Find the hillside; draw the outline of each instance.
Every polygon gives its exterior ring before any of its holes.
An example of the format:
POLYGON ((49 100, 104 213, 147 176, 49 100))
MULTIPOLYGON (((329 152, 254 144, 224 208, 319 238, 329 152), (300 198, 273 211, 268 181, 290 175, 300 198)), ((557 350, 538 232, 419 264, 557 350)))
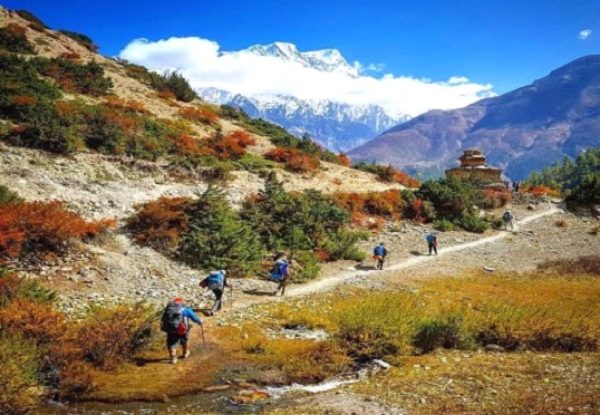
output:
POLYGON ((574 159, 583 149, 600 146, 600 55, 590 55, 571 62, 529 85, 497 97, 485 99, 461 109, 446 111, 431 111, 390 129, 376 138, 348 153, 354 160, 377 161, 416 171, 435 171, 439 173, 446 167, 454 165, 456 156, 465 149, 475 147, 483 149, 490 163, 506 170, 506 174, 513 180, 523 179, 532 171, 541 169, 567 156, 574 159))

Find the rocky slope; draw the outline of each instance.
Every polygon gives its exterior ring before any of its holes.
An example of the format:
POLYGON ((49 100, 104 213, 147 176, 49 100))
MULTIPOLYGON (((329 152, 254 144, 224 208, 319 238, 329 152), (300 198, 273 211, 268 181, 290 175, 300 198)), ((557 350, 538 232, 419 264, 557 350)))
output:
POLYGON ((431 111, 393 128, 349 153, 354 160, 377 160, 410 170, 423 171, 431 170, 439 172, 445 167, 452 165, 458 154, 466 148, 478 147, 484 150, 490 163, 505 169, 508 176, 513 179, 522 179, 534 170, 538 170, 566 156, 573 157, 584 149, 600 146, 600 55, 591 55, 576 60, 554 71, 529 85, 497 97, 485 99, 461 109, 446 111, 431 111))

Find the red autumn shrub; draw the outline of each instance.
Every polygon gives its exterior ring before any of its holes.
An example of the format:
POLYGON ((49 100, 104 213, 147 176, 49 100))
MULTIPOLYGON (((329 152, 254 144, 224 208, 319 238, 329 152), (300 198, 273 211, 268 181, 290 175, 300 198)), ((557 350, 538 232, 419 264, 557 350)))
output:
POLYGON ((13 203, 0 206, 0 261, 4 259, 19 258, 29 254, 40 256, 49 253, 62 253, 68 248, 70 239, 83 239, 96 236, 116 224, 114 220, 105 220, 93 222, 88 222, 75 213, 68 210, 63 203, 56 201, 54 202, 25 202, 13 203))
POLYGON ((348 167, 351 165, 351 161, 349 157, 346 154, 340 153, 337 157, 340 165, 348 167))
POLYGON ((104 104, 104 106, 111 108, 133 111, 134 112, 143 113, 147 112, 145 107, 143 103, 139 101, 135 100, 126 100, 122 98, 115 95, 111 95, 106 97, 104 104))
POLYGON ((393 176, 393 180, 398 183, 410 188, 417 188, 421 185, 420 181, 410 176, 406 173, 402 171, 398 170, 396 170, 393 176))
POLYGON ((297 149, 284 147, 276 147, 265 154, 265 157, 274 161, 283 163, 288 171, 304 173, 309 172, 313 172, 317 170, 320 164, 319 160, 315 157, 310 155, 304 154, 297 149))
POLYGON ((60 58, 73 61, 76 61, 81 59, 81 55, 75 52, 63 52, 60 56, 60 58))
POLYGON ((204 153, 199 145, 198 140, 194 137, 190 135, 186 134, 181 134, 177 136, 173 136, 167 137, 174 145, 178 153, 184 155, 200 155, 204 153))
POLYGON ((205 107, 185 106, 179 110, 179 115, 189 120, 206 124, 210 124, 218 121, 218 116, 216 112, 209 108, 205 107))
POLYGON ((25 95, 16 95, 9 98, 12 104, 20 106, 31 106, 36 105, 38 101, 37 97, 33 96, 25 95))
POLYGON ((176 99, 175 94, 171 91, 166 89, 162 89, 157 92, 157 95, 161 98, 165 100, 174 100, 176 99))
POLYGON ((226 137, 229 137, 237 142, 241 147, 246 148, 252 145, 256 145, 256 141, 247 131, 241 130, 237 130, 227 134, 226 137))
POLYGON ((17 298, 0 309, 0 326, 5 333, 18 335, 38 345, 49 345, 58 341, 63 337, 67 330, 68 325, 64 315, 60 312, 55 310, 49 305, 21 298, 17 298))
POLYGON ((485 189, 484 192, 485 199, 484 203, 484 207, 490 209, 502 207, 506 205, 511 199, 511 193, 506 191, 501 191, 490 189, 485 189))
POLYGON ((529 193, 535 196, 556 196, 554 197, 560 196, 560 191, 551 187, 543 185, 534 185, 530 186, 527 186, 521 190, 522 192, 529 193))
POLYGON ((171 251, 176 250, 179 245, 181 235, 188 227, 188 217, 186 212, 190 206, 191 202, 188 198, 182 197, 162 197, 155 201, 148 202, 138 207, 136 214, 129 219, 127 225, 128 229, 132 232, 136 241, 142 245, 149 246, 162 251, 171 251))

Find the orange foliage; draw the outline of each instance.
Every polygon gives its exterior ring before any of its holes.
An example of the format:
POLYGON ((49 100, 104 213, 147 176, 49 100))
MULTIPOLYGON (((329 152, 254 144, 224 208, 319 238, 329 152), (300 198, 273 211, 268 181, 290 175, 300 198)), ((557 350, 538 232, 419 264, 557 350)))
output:
POLYGON ((505 191, 501 191, 490 189, 485 189, 484 194, 486 201, 486 208, 496 208, 505 206, 511 199, 512 196, 510 192, 505 191))
POLYGON ((54 310, 51 306, 21 298, 17 298, 4 307, 0 308, 0 325, 6 333, 19 335, 38 344, 47 344, 55 342, 62 337, 67 329, 67 323, 63 314, 54 310))
POLYGON ((522 192, 529 193, 535 196, 560 196, 560 191, 557 190, 548 186, 542 185, 534 185, 532 186, 528 186, 523 189, 522 192))
POLYGON ((407 187, 412 188, 417 188, 421 185, 420 181, 410 176, 406 173, 402 171, 398 170, 396 170, 393 177, 394 181, 407 187))
POLYGON ((113 219, 94 222, 88 222, 75 213, 68 210, 62 202, 22 202, 0 206, 0 258, 18 258, 27 254, 43 255, 49 253, 61 253, 67 248, 70 238, 82 239, 96 236, 107 229, 116 225, 113 219))
POLYGON ((106 107, 118 109, 129 110, 135 112, 142 113, 146 112, 146 108, 142 102, 135 100, 126 100, 122 98, 115 95, 111 95, 106 97, 104 104, 106 107))
POLYGON ((364 215, 368 215, 385 217, 397 219, 401 218, 405 208, 405 202, 403 201, 401 191, 397 190, 387 190, 389 191, 364 193, 336 193, 333 197, 337 204, 341 207, 349 211, 356 219, 356 223, 364 221, 364 215))
POLYGON ((8 34, 9 35, 16 38, 25 38, 26 28, 18 24, 14 23, 9 23, 9 24, 5 26, 5 30, 8 34))
POLYGON ((76 61, 81 59, 81 55, 75 52, 65 52, 61 54, 60 57, 67 60, 76 61))
POLYGON ((176 98, 174 94, 174 93, 169 90, 165 89, 161 90, 159 90, 157 94, 158 94, 159 97, 166 100, 175 100, 176 98))
POLYGON ((210 151, 218 157, 219 159, 224 160, 238 159, 244 155, 248 146, 255 144, 255 140, 246 131, 238 130, 229 133, 222 137, 217 137, 211 140, 208 144, 210 151))
POLYGON ((313 172, 317 170, 320 164, 319 160, 316 157, 305 154, 294 148, 280 147, 276 147, 265 154, 265 157, 274 161, 284 163, 285 167, 290 171, 303 173, 308 172, 313 172))
POLYGON ((351 165, 351 161, 349 157, 346 154, 340 153, 337 157, 340 165, 348 167, 351 165))
POLYGON ((218 121, 218 115, 214 111, 207 107, 203 107, 185 106, 179 110, 179 115, 189 120, 206 124, 214 123, 214 122, 218 121))
POLYGON ((38 101, 37 97, 26 95, 16 95, 10 97, 10 101, 15 105, 26 106, 31 106, 35 105, 38 101))
POLYGON ((181 134, 177 136, 172 136, 168 139, 174 144, 176 148, 178 153, 184 155, 198 155, 203 154, 203 150, 199 147, 197 139, 187 134, 181 134))
POLYGON ((143 245, 153 246, 155 249, 168 251, 175 250, 178 246, 180 241, 181 233, 188 229, 188 217, 186 212, 191 203, 189 199, 184 197, 161 197, 160 199, 146 203, 138 207, 136 215, 131 218, 128 223, 128 228, 133 234, 137 242, 143 245))

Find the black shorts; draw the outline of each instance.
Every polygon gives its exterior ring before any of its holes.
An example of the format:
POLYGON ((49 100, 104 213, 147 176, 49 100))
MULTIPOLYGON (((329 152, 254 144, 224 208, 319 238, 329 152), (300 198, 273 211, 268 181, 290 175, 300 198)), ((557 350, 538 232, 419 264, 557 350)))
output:
POLYGON ((176 333, 167 333, 167 337, 166 341, 167 345, 167 348, 173 348, 177 346, 177 344, 181 344, 183 346, 187 344, 189 339, 189 334, 190 330, 188 330, 184 335, 180 335, 176 333))

